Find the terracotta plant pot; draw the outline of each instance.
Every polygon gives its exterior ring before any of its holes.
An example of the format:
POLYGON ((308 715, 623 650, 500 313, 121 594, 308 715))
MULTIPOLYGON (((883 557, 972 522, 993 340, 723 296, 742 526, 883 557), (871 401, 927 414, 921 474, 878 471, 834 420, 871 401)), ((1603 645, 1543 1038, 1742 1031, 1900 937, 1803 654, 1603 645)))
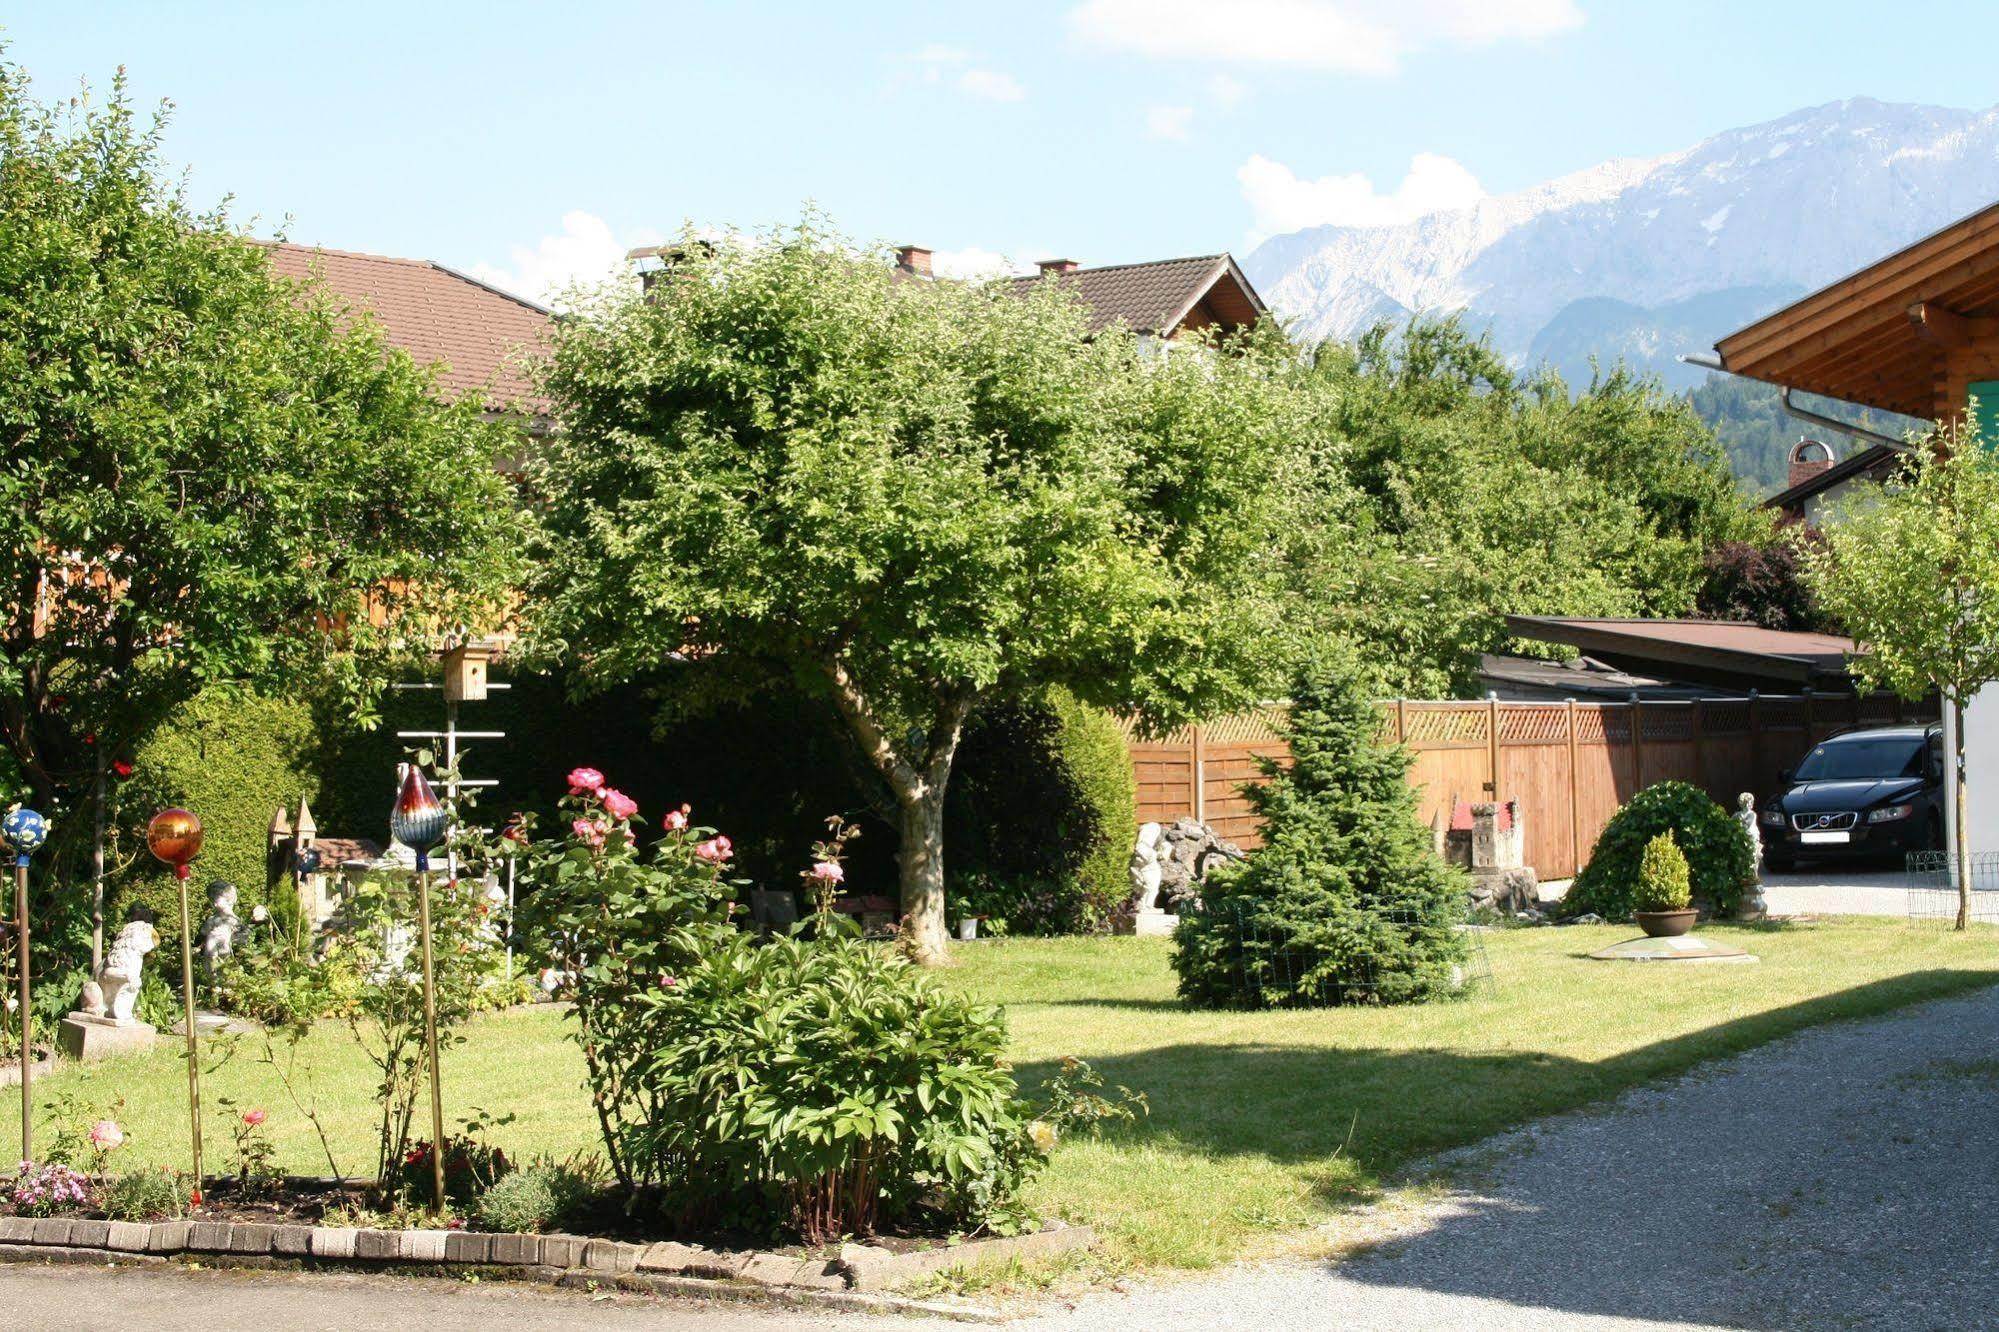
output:
POLYGON ((1636 911, 1633 916, 1647 937, 1678 937, 1686 934, 1693 928, 1699 914, 1697 909, 1689 907, 1684 909, 1663 911, 1636 911))

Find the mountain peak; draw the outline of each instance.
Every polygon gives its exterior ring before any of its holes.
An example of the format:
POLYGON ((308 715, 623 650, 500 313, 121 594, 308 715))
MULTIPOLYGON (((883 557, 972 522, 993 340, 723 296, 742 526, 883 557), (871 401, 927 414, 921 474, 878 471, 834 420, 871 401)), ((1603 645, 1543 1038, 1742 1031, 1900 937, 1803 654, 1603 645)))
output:
POLYGON ((1499 349, 1518 364, 1546 358, 1572 374, 1594 354, 1606 363, 1618 356, 1684 381, 1677 353, 1701 350, 1742 322, 1999 198, 1999 110, 1971 111, 1861 97, 1827 103, 1717 134, 1676 153, 1612 160, 1474 205, 1383 227, 1320 226, 1268 239, 1249 254, 1243 266, 1272 305, 1302 338, 1352 337, 1378 319, 1456 311, 1489 328, 1499 349))

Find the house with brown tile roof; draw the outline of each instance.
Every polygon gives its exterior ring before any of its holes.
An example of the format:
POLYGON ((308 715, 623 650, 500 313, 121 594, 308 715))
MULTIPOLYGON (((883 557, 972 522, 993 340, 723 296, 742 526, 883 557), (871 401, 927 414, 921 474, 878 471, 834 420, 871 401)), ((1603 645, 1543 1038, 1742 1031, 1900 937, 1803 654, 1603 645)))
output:
POLYGON ((550 310, 432 261, 400 258, 265 241, 274 271, 296 281, 322 283, 342 305, 370 312, 379 322, 386 340, 423 365, 440 365, 440 385, 452 395, 478 395, 492 414, 522 418, 523 428, 535 433, 547 427, 549 406, 534 384, 532 361, 546 352, 553 316, 550 310))
MULTIPOLYGON (((1226 334, 1250 327, 1269 313, 1264 302, 1230 254, 1224 253, 1084 268, 1072 259, 1040 260, 1037 273, 1010 279, 1023 289, 1044 281, 1059 281, 1076 293, 1091 310, 1090 328, 1093 334, 1120 322, 1144 339, 1172 340, 1189 331, 1215 328, 1226 334)), ((907 244, 897 248, 897 274, 918 278, 933 278, 931 249, 907 244)))

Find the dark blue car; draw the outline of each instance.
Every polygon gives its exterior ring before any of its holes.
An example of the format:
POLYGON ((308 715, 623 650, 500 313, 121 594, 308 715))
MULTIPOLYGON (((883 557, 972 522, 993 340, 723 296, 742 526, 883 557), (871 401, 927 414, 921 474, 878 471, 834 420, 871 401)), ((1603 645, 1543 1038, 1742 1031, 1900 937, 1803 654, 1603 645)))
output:
POLYGON ((1774 873, 1788 872, 1801 860, 1849 860, 1895 856, 1943 847, 1944 753, 1939 725, 1857 729, 1832 736, 1812 749, 1793 771, 1779 775, 1785 789, 1765 801, 1758 815, 1766 869, 1774 873))

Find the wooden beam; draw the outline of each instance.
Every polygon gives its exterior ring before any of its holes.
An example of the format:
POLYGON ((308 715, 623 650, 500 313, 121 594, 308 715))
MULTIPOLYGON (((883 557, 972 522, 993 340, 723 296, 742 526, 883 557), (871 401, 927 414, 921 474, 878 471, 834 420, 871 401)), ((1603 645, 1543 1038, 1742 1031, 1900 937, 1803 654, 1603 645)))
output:
POLYGON ((1907 320, 1924 337, 1949 347, 1965 346, 1974 342, 1999 338, 1999 319, 1967 316, 1934 301, 1918 301, 1907 308, 1907 320))

